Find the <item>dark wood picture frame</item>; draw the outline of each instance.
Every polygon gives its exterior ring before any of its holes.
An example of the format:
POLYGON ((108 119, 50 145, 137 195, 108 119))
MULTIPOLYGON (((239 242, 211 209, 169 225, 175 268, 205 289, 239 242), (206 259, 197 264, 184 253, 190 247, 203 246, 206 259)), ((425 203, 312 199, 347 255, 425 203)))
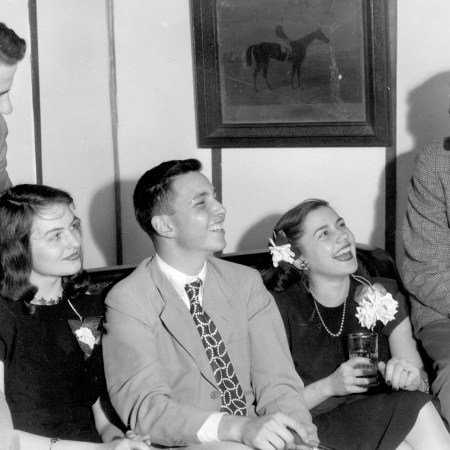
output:
MULTIPOLYGON (((272 109, 269 101, 259 99, 285 92, 289 95, 306 95, 307 89, 296 89, 281 82, 271 90, 264 85, 263 70, 257 74, 254 84, 253 67, 247 69, 245 83, 239 78, 232 86, 245 85, 235 92, 227 91, 230 78, 226 73, 226 64, 237 68, 239 63, 243 74, 245 56, 237 56, 237 52, 227 51, 227 38, 234 39, 237 33, 233 28, 233 11, 248 4, 248 11, 254 14, 257 23, 259 6, 255 6, 254 0, 191 0, 191 8, 193 32, 193 46, 196 88, 196 102, 198 146, 202 148, 270 147, 369 146, 388 146, 390 142, 390 79, 388 45, 388 9, 387 0, 353 0, 360 7, 355 26, 361 29, 356 39, 350 37, 342 38, 349 46, 359 42, 357 50, 353 51, 352 62, 347 64, 349 73, 361 72, 345 89, 349 96, 357 96, 358 100, 346 103, 342 95, 336 104, 336 90, 333 86, 333 80, 342 79, 337 67, 324 62, 326 55, 317 44, 315 56, 305 57, 310 59, 310 71, 322 66, 321 87, 317 87, 320 74, 310 75, 310 89, 317 89, 325 100, 315 108, 320 112, 312 114, 310 109, 305 117, 304 101, 296 100, 298 120, 291 114, 292 105, 276 105, 272 107, 282 114, 268 119, 263 115, 272 109), (244 118, 228 120, 227 110, 236 115, 243 114, 244 118), (359 114, 348 113, 349 106, 355 104, 359 107, 359 114), (344 108, 347 112, 341 115, 335 114, 337 107, 344 108), (289 120, 280 120, 284 113, 289 120), (222 8, 236 8, 224 12, 222 8), (325 70, 329 71, 326 79, 325 70), (237 100, 236 105, 230 103, 237 100)), ((269 61, 266 77, 283 76, 288 77, 290 60, 288 56, 285 62, 269 61)), ((327 7, 327 3, 335 5, 331 0, 299 0, 287 3, 311 9, 318 4, 327 7)), ((338 0, 338 6, 347 2, 347 8, 352 8, 352 0, 338 0)), ((276 41, 275 31, 278 17, 274 17, 272 33, 276 41)), ((257 4, 263 9, 272 0, 264 0, 257 4)), ((242 42, 243 55, 248 44, 243 37, 242 42)), ((242 30, 242 14, 236 20, 242 30)), ((252 20, 248 27, 258 28, 252 20)), ((340 55, 351 53, 344 48, 340 55)), ((293 87, 297 79, 292 78, 293 87)), ((271 34, 265 40, 272 40, 271 34)))

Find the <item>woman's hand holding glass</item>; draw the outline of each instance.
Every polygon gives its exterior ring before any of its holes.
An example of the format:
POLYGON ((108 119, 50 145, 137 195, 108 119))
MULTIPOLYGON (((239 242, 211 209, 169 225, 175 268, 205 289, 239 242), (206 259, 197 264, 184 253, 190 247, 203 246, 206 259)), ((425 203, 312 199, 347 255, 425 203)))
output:
POLYGON ((405 359, 401 358, 393 357, 387 363, 379 362, 378 367, 380 372, 385 380, 386 384, 392 387, 392 389, 397 390, 402 389, 412 391, 419 390, 422 384, 420 369, 416 367, 405 359))
POLYGON ((344 396, 350 394, 366 392, 370 383, 372 378, 376 375, 372 369, 364 368, 364 366, 368 366, 371 362, 368 358, 360 357, 356 357, 344 362, 330 375, 326 378, 330 382, 331 396, 344 396))

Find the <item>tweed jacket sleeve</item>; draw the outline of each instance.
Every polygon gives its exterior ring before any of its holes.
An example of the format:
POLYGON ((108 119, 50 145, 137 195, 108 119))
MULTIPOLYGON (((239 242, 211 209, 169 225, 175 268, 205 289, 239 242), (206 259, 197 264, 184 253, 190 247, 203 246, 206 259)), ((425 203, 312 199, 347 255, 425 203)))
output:
POLYGON ((440 144, 431 144, 422 150, 417 156, 415 169, 408 190, 408 200, 406 216, 403 227, 403 239, 405 250, 403 268, 405 285, 412 295, 413 322, 417 330, 427 323, 436 320, 449 317, 450 311, 450 152, 446 151, 440 144))

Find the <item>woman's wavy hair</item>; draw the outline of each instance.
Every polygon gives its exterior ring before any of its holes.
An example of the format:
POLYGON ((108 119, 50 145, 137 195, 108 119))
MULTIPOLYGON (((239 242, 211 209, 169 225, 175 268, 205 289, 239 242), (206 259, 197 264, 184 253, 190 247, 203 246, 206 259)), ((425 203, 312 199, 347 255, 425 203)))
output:
MULTIPOLYGON (((303 226, 307 215, 321 207, 329 206, 329 203, 324 200, 318 199, 309 199, 304 201, 288 211, 280 218, 275 226, 273 234, 273 242, 277 245, 291 244, 291 250, 295 254, 294 259, 298 259, 302 253, 301 249, 298 246, 298 242, 304 234, 304 230, 303 226)), ((276 291, 284 291, 295 282, 299 282, 307 283, 307 277, 306 272, 285 261, 280 261, 277 267, 273 267, 263 272, 263 279, 266 286, 269 290, 276 291)))
MULTIPOLYGON (((34 305, 30 304, 38 288, 30 283, 30 276, 32 268, 32 259, 30 237, 34 218, 40 215, 43 209, 55 204, 61 204, 72 208, 74 204, 72 197, 66 192, 46 185, 21 184, 13 187, 0 196, 0 294, 5 298, 15 301, 23 301, 26 313, 33 314, 35 310, 34 305)), ((69 298, 74 298, 87 291, 89 281, 87 273, 83 270, 71 276, 62 277, 62 283, 64 295, 69 298)))

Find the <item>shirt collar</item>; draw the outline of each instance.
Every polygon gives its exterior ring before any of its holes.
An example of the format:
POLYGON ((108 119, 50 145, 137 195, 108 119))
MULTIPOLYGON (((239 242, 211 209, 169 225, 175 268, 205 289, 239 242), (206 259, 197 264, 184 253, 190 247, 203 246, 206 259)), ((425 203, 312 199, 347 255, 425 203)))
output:
POLYGON ((204 286, 206 274, 206 260, 202 269, 196 276, 192 276, 184 274, 183 272, 179 271, 168 264, 156 253, 156 261, 163 274, 168 278, 170 282, 177 292, 183 299, 187 299, 187 295, 184 288, 185 284, 189 283, 193 281, 197 278, 201 279, 204 286))

